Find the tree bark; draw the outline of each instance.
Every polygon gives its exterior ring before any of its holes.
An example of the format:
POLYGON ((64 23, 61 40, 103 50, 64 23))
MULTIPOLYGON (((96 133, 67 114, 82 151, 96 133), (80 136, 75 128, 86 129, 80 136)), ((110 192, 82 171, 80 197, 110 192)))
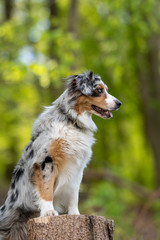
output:
POLYGON ((113 220, 107 220, 103 217, 99 216, 75 215, 60 215, 62 216, 48 217, 42 217, 31 219, 28 222, 28 240, 64 240, 113 240, 114 238, 114 224, 113 220))

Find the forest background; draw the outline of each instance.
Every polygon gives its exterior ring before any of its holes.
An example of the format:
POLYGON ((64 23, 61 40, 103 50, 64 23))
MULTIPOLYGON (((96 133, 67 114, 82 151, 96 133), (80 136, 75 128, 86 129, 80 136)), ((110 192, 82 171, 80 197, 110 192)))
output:
POLYGON ((1 114, 0 121, 0 204, 4 201, 9 185, 13 169, 30 137, 33 122, 43 109, 43 106, 49 106, 64 90, 64 78, 72 74, 80 73, 87 69, 99 74, 108 86, 110 93, 123 102, 119 111, 114 113, 113 119, 105 120, 93 116, 98 128, 96 136, 97 141, 93 148, 93 155, 91 163, 85 173, 80 193, 80 210, 82 214, 92 214, 103 215, 114 220, 116 225, 115 236, 116 240, 125 239, 160 239, 160 180, 160 76, 159 69, 160 55, 159 51, 160 39, 160 5, 157 0, 133 0, 129 1, 123 0, 87 0, 83 1, 77 0, 2 0, 0 4, 0 110, 1 114))

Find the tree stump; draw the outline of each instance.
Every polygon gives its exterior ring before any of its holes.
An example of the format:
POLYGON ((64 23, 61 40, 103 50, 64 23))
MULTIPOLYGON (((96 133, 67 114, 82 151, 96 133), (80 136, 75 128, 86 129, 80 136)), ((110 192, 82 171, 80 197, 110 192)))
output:
POLYGON ((107 220, 103 217, 99 216, 77 215, 59 215, 61 216, 46 217, 42 217, 30 219, 28 222, 28 240, 113 240, 114 238, 114 224, 113 220, 107 220))

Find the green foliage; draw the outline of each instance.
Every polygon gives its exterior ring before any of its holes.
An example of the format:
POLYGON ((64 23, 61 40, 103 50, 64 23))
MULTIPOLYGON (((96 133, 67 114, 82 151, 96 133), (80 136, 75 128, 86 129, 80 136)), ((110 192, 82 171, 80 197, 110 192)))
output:
MULTIPOLYGON (((147 51, 149 37, 153 34, 159 34, 159 14, 156 0, 139 1, 95 0, 78 1, 76 29, 74 33, 68 31, 70 8, 70 1, 66 0, 57 1, 58 9, 57 16, 50 18, 47 3, 43 0, 39 1, 35 0, 28 2, 23 0, 15 2, 12 19, 4 22, 4 14, 3 3, 0 3, 1 16, 0 35, 0 109, 1 113, 0 124, 0 179, 10 180, 13 167, 18 160, 24 147, 29 140, 33 121, 42 110, 44 105, 48 105, 62 93, 64 84, 63 78, 69 75, 78 73, 87 69, 91 69, 100 75, 109 88, 109 92, 122 101, 122 108, 117 112, 113 113, 114 118, 109 121, 93 117, 99 129, 96 135, 97 141, 93 149, 93 159, 89 167, 104 169, 108 168, 124 178, 137 182, 151 189, 155 186, 154 160, 152 150, 144 133, 144 122, 141 99, 141 91, 138 79, 138 70, 137 54, 141 53, 140 65, 146 67, 145 55, 147 51)), ((129 207, 140 201, 128 190, 115 188, 112 184, 101 182, 93 184, 90 190, 90 196, 82 207, 84 213, 97 213, 116 219, 117 239, 128 239, 129 233, 134 235, 131 220, 134 214, 125 214, 129 207), (127 219, 126 223, 128 231, 124 233, 123 218, 127 219)), ((154 100, 150 103, 158 112, 160 108, 159 102, 154 100)), ((159 222, 159 201, 155 205, 157 222, 159 222)))
POLYGON ((89 196, 87 200, 82 204, 81 205, 81 212, 87 214, 93 214, 103 215, 110 219, 114 219, 116 227, 115 238, 117 239, 121 239, 121 237, 125 238, 126 239, 130 239, 129 236, 134 236, 135 234, 131 226, 132 225, 133 217, 135 217, 135 213, 127 209, 127 217, 126 215, 126 206, 128 206, 136 202, 136 199, 134 195, 129 191, 125 189, 119 189, 112 185, 112 184, 104 182, 99 182, 87 190, 88 192, 89 190, 89 196), (127 222, 123 219, 125 219, 127 218, 127 222))

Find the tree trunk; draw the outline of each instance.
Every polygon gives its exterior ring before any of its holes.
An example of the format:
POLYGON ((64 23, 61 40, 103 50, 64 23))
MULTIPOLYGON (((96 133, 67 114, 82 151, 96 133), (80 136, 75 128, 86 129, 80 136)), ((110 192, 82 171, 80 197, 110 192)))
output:
POLYGON ((48 4, 50 16, 49 15, 50 19, 50 29, 52 29, 52 30, 56 27, 54 23, 54 17, 55 19, 58 15, 57 1, 55 0, 48 0, 48 4))
POLYGON ((64 240, 113 240, 114 238, 113 233, 114 235, 114 224, 113 220, 108 220, 106 221, 104 217, 98 216, 76 215, 60 215, 62 216, 48 217, 41 217, 32 219, 28 221, 28 240, 64 240))
POLYGON ((50 27, 49 32, 50 30, 50 36, 51 38, 49 39, 48 46, 48 56, 52 59, 56 59, 58 62, 57 47, 55 45, 55 44, 51 36, 52 36, 52 32, 57 28, 57 23, 56 23, 58 15, 58 11, 57 2, 56 0, 48 0, 49 17, 50 23, 50 27))
POLYGON ((160 187, 160 125, 160 83, 159 56, 160 36, 159 31, 153 28, 153 32, 151 29, 152 23, 151 25, 150 14, 154 17, 154 23, 157 28, 160 23, 160 19, 158 14, 159 10, 159 1, 154 1, 153 5, 150 9, 150 13, 147 15, 145 11, 143 11, 143 2, 138 6, 141 6, 141 25, 143 18, 143 23, 150 31, 150 36, 146 35, 145 39, 145 43, 146 51, 142 50, 139 43, 139 39, 144 39, 145 34, 137 31, 137 26, 132 19, 135 13, 131 4, 129 0, 127 10, 130 16, 131 22, 128 29, 131 48, 130 58, 135 58, 137 61, 136 69, 138 78, 139 78, 141 89, 140 87, 140 92, 142 104, 142 109, 144 120, 144 129, 147 139, 150 144, 153 151, 155 167, 155 179, 156 187, 160 187))
POLYGON ((141 90, 143 107, 142 109, 144 114, 145 128, 146 134, 149 141, 153 150, 155 161, 156 183, 157 187, 160 187, 160 132, 160 85, 159 62, 159 42, 160 38, 157 34, 153 34, 151 38, 149 39, 148 44, 148 52, 145 56, 145 67, 142 65, 143 61, 143 59, 140 66, 139 67, 139 76, 141 84, 141 90))
POLYGON ((14 1, 12 0, 4 0, 4 15, 5 13, 4 18, 5 21, 10 20, 12 15, 13 9, 13 5, 14 1))
POLYGON ((69 32, 76 33, 76 29, 77 17, 78 4, 78 0, 71 0, 70 3, 69 18, 69 23, 68 28, 69 32))

